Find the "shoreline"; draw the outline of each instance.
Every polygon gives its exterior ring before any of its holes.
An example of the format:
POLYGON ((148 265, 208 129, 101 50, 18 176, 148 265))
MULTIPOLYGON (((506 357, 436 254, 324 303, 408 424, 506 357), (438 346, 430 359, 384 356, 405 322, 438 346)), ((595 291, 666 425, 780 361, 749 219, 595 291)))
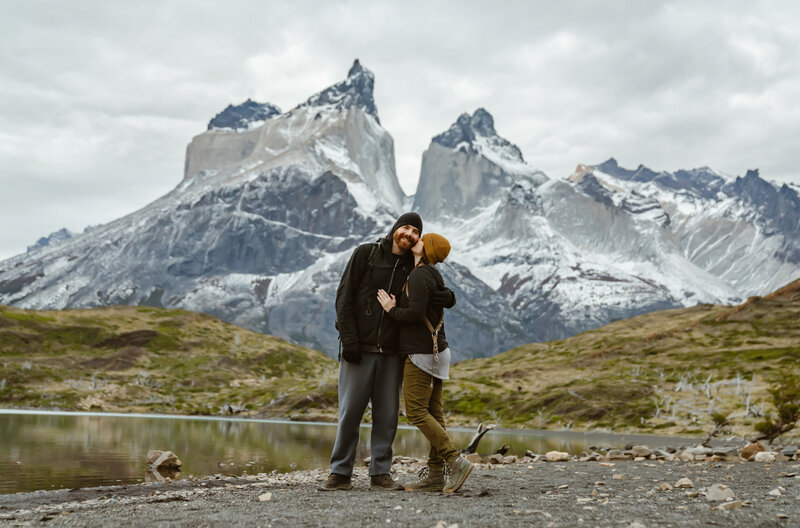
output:
MULTIPOLYGON (((31 526, 44 522, 56 526, 104 526, 112 514, 120 526, 171 525, 295 526, 348 525, 434 526, 440 521, 463 528, 473 526, 573 526, 585 523, 589 526, 631 526, 705 526, 710 523, 731 526, 786 525, 800 522, 800 463, 796 460, 763 463, 734 460, 719 461, 641 460, 543 462, 525 458, 506 464, 479 464, 463 488, 454 494, 370 491, 366 467, 357 467, 354 473, 354 490, 324 493, 317 489, 328 474, 324 469, 240 476, 213 475, 193 480, 20 493, 0 496, 0 524, 31 526), (729 501, 710 501, 707 497, 710 487, 720 482, 730 487, 735 496, 729 501), (682 477, 693 481, 691 489, 675 486, 682 477)), ((411 480, 424 461, 397 456, 392 472, 403 482, 411 480)))
MULTIPOLYGON (((337 426, 337 421, 309 421, 295 420, 288 417, 264 418, 245 416, 200 415, 125 412, 83 411, 67 411, 52 409, 30 408, 0 408, 0 414, 19 415, 107 417, 169 419, 209 421, 241 422, 323 426, 337 426)), ((519 434, 535 436, 543 436, 556 434, 571 437, 606 436, 610 438, 625 437, 635 440, 637 439, 670 440, 679 445, 702 439, 702 437, 632 432, 617 432, 604 429, 583 430, 577 429, 539 429, 515 428, 498 426, 493 429, 494 432, 508 434, 519 434)), ((748 443, 747 439, 739 435, 731 435, 725 438, 712 439, 712 443, 726 442, 731 443, 748 443)), ((475 426, 461 425, 448 426, 448 430, 460 432, 475 432, 475 426)), ((800 435, 786 437, 785 440, 790 443, 800 440, 800 435)), ((398 429, 416 429, 413 425, 399 423, 398 429)), ((371 428, 371 423, 362 422, 360 428, 371 428)))

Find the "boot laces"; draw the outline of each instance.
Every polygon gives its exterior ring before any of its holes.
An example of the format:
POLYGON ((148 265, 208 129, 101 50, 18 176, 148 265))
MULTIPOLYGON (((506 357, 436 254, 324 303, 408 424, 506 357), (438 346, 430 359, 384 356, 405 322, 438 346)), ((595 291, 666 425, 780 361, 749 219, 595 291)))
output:
POLYGON ((418 476, 420 480, 422 480, 428 477, 429 473, 429 467, 425 466, 418 472, 418 476))

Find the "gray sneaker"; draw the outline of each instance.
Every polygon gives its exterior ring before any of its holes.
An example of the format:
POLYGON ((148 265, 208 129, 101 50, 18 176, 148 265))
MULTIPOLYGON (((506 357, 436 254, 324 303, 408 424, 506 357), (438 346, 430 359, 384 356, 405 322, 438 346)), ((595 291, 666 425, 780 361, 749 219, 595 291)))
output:
POLYGON ((443 491, 449 493, 454 492, 460 488, 472 471, 474 467, 473 463, 464 458, 464 457, 460 455, 448 463, 449 477, 443 491))
POLYGON ((418 474, 419 478, 415 481, 410 482, 404 485, 404 489, 407 491, 442 491, 445 483, 443 468, 430 468, 426 466, 421 469, 418 474))
POLYGON ((331 473, 324 484, 318 489, 321 491, 326 491, 347 490, 352 489, 353 486, 351 477, 337 474, 331 473))
POLYGON ((373 489, 377 488, 382 489, 395 491, 396 490, 404 490, 403 485, 394 480, 391 476, 387 474, 377 475, 371 476, 371 480, 370 487, 373 489))

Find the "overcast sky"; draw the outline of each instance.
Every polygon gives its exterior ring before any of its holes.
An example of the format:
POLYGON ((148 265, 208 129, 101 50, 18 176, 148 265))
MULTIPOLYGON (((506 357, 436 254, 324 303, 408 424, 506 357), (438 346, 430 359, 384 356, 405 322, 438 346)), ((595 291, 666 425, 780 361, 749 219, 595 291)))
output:
POLYGON ((76 232, 91 224, 105 223, 140 208, 173 188, 182 179, 185 147, 224 106, 250 98, 288 109, 345 76, 355 57, 376 74, 375 97, 382 124, 395 138, 398 176, 406 193, 414 194, 422 154, 433 136, 446 129, 461 114, 483 106, 494 115, 497 132, 519 146, 527 160, 554 178, 566 178, 578 163, 598 164, 613 155, 623 166, 670 170, 707 166, 736 176, 758 167, 765 179, 800 183, 800 9, 797 2, 522 1, 518 2, 342 2, 188 1, 31 1, 3 3, 0 34, 0 259, 21 253, 38 238, 64 226, 76 232))

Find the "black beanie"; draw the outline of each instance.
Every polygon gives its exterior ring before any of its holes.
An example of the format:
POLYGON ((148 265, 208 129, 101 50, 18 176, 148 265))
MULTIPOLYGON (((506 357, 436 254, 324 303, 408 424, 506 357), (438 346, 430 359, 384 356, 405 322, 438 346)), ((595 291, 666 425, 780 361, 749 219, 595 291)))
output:
POLYGON ((421 217, 415 212, 407 212, 400 216, 392 228, 390 234, 391 235, 400 227, 404 225, 410 225, 416 227, 421 234, 423 230, 423 223, 421 217))

